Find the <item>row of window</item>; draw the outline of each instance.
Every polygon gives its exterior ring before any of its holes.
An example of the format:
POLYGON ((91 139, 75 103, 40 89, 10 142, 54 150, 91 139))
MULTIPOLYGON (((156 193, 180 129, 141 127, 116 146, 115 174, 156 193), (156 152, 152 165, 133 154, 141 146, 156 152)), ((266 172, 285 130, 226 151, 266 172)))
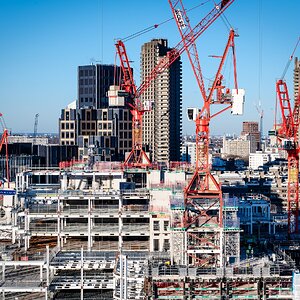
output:
POLYGON ((67 138, 67 139, 70 138, 74 138, 74 132, 61 132, 61 137, 62 139, 67 138))
POLYGON ((61 125, 61 129, 74 129, 74 123, 63 123, 62 121, 61 125))
POLYGON ((79 73, 80 76, 94 76, 95 74, 95 70, 93 69, 89 69, 85 70, 80 70, 79 73))
POLYGON ((64 145, 75 145, 74 141, 62 141, 61 144, 64 145))
POLYGON ((95 88, 93 87, 88 87, 90 88, 86 87, 84 88, 80 87, 79 89, 79 93, 82 94, 94 94, 95 92, 95 88))
MULTIPOLYGON (((153 224, 153 230, 156 231, 160 231, 160 221, 154 221, 153 224)), ((165 220, 163 223, 163 229, 164 231, 168 231, 169 229, 168 230, 169 225, 169 221, 165 220)))

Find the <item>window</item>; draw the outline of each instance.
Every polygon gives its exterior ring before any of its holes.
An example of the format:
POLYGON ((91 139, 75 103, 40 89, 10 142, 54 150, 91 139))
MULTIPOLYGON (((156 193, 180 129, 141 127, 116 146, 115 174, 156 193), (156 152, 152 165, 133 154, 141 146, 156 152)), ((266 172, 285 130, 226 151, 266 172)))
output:
POLYGON ((153 246, 153 250, 155 251, 159 251, 159 240, 158 239, 154 239, 153 242, 154 242, 153 246))
POLYGON ((108 148, 110 147, 109 142, 109 140, 111 139, 107 138, 105 140, 105 147, 108 148))
POLYGON ((74 133, 72 131, 70 134, 70 138, 74 138, 74 133))
POLYGON ((127 123, 124 123, 124 130, 127 130, 127 123))
POLYGON ((106 130, 107 128, 107 124, 105 122, 103 125, 103 129, 106 130))
POLYGON ((66 123, 66 129, 69 129, 69 123, 66 123))
POLYGON ((169 226, 169 221, 164 221, 164 231, 167 231, 169 226))
POLYGON ((62 138, 65 138, 65 132, 62 132, 61 134, 62 138))
POLYGON ((127 120, 128 118, 128 112, 126 111, 124 111, 124 120, 127 120))
POLYGON ((71 129, 74 129, 74 123, 71 123, 70 126, 71 129))
POLYGON ((61 125, 61 129, 65 129, 65 123, 62 122, 61 125))
POLYGON ((169 239, 164 239, 163 246, 163 251, 169 251, 170 250, 170 246, 169 239))
POLYGON ((82 123, 82 129, 86 129, 86 124, 84 123, 82 123))
POLYGON ((87 124, 87 129, 90 130, 90 125, 92 124, 88 123, 87 124))
POLYGON ((159 231, 160 230, 159 221, 154 221, 153 224, 153 230, 155 231, 159 231))
POLYGON ((103 120, 107 120, 107 112, 105 110, 103 113, 103 120))
POLYGON ((69 138, 69 132, 66 132, 66 138, 69 138))
POLYGON ((101 129, 102 129, 102 123, 99 123, 99 124, 98 128, 101 129))
POLYGON ((87 120, 91 120, 91 112, 89 111, 87 111, 87 120))
POLYGON ((123 123, 120 123, 120 130, 124 129, 123 128, 123 123))
POLYGON ((113 124, 109 123, 108 124, 108 129, 111 129, 112 126, 111 125, 113 124))
POLYGON ((66 120, 69 120, 70 116, 69 112, 67 110, 66 115, 66 120))

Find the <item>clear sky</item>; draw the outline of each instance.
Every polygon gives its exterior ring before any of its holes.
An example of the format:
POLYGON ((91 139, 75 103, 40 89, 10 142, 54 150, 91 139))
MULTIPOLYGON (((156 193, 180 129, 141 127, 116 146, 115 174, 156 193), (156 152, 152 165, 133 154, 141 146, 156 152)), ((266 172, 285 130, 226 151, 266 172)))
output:
MULTIPOLYGON (((101 0, 0 0, 0 111, 4 114, 7 125, 15 132, 33 132, 35 114, 40 113, 38 132, 58 132, 58 120, 61 109, 77 98, 77 66, 89 64, 93 61, 114 65, 115 59, 114 39, 128 36, 152 25, 163 22, 171 17, 171 11, 167 0, 138 1, 101 0)), ((235 0, 225 13, 226 17, 232 26, 237 29, 240 36, 235 39, 239 87, 246 89, 245 115, 241 117, 235 117, 226 112, 212 121, 212 134, 240 133, 242 121, 258 121, 259 117, 255 107, 260 101, 265 113, 264 122, 264 132, 271 128, 274 118, 275 82, 281 75, 300 34, 299 18, 300 0, 235 0)), ((212 78, 216 72, 217 60, 207 56, 222 54, 228 35, 228 31, 222 20, 218 19, 197 41, 197 45, 204 77, 212 78)), ((179 34, 174 19, 145 34, 126 43, 128 54, 133 63, 136 80, 139 84, 139 65, 141 45, 153 38, 168 38, 170 46, 175 46, 179 41, 179 34)), ((202 100, 185 53, 182 58, 183 66, 183 133, 194 134, 194 124, 186 120, 186 107, 202 107, 202 100)), ((189 12, 191 24, 195 25, 213 8, 213 1, 199 1, 185 0, 184 4, 187 10, 203 2, 208 3, 189 12)), ((227 83, 232 85, 232 66, 230 58, 224 67, 224 74, 227 79, 227 83)), ((292 80, 293 62, 286 76, 291 96, 293 91, 292 80)), ((300 45, 295 55, 300 56, 300 45)))

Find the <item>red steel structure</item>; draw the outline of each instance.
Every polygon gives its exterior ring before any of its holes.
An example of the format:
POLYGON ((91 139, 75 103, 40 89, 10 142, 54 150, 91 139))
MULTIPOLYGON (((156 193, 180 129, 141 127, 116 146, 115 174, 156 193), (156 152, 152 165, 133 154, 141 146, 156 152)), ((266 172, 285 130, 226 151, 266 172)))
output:
POLYGON ((287 151, 288 159, 288 193, 287 197, 288 223, 288 234, 298 233, 299 225, 298 227, 299 209, 299 150, 298 136, 299 130, 299 117, 300 95, 300 87, 299 90, 298 95, 294 103, 294 108, 292 109, 291 103, 286 82, 281 79, 276 82, 276 89, 277 97, 280 107, 282 123, 277 125, 278 129, 277 136, 281 144, 283 149, 287 151))
POLYGON ((8 185, 8 189, 10 186, 10 181, 9 166, 9 162, 8 145, 8 139, 9 133, 7 127, 6 129, 5 121, 4 121, 2 113, 0 113, 0 122, 3 128, 3 131, 0 142, 0 153, 4 144, 5 144, 6 158, 6 174, 8 185))
MULTIPOLYGON (((191 46, 185 42, 185 47, 204 102, 203 106, 197 115, 195 120, 196 130, 196 168, 193 176, 189 183, 185 189, 185 197, 184 202, 185 208, 183 224, 186 231, 187 231, 186 250, 188 258, 188 263, 201 266, 208 265, 216 265, 221 264, 222 250, 222 206, 223 206, 221 189, 219 184, 211 173, 209 161, 209 127, 211 119, 230 108, 232 105, 231 97, 223 93, 224 87, 222 84, 223 75, 221 73, 224 63, 230 48, 232 49, 234 69, 234 75, 235 87, 237 90, 237 84, 236 63, 234 45, 234 37, 236 36, 234 30, 230 30, 229 37, 223 54, 212 86, 207 95, 200 66, 200 64, 194 37, 195 33, 191 28, 187 15, 181 0, 169 0, 170 5, 180 33, 184 41, 193 41, 191 46), (225 108, 212 115, 210 108, 211 104, 227 104, 225 108), (213 95, 216 90, 216 98, 213 100, 213 95), (208 227, 215 229, 207 230, 208 227), (183 38, 188 35, 188 39, 183 38)), ((214 9, 219 11, 218 17, 233 1, 222 1, 220 4, 216 5, 214 9)))
MULTIPOLYGON (((145 109, 140 99, 140 97, 148 88, 153 80, 154 80, 175 61, 179 58, 182 53, 192 47, 194 48, 194 42, 222 13, 234 0, 223 0, 217 5, 193 28, 189 27, 185 31, 181 41, 171 50, 167 54, 146 77, 144 81, 139 88, 136 88, 133 77, 127 53, 123 42, 119 40, 116 44, 117 52, 120 58, 123 75, 123 80, 122 87, 131 95, 132 103, 130 104, 132 116, 132 124, 133 134, 132 149, 124 164, 125 166, 140 167, 144 167, 151 166, 151 162, 142 148, 142 121, 144 112, 149 109, 145 109)), ((200 65, 198 66, 199 70, 198 74, 201 74, 200 65)), ((201 92, 205 95, 205 89, 201 92)))

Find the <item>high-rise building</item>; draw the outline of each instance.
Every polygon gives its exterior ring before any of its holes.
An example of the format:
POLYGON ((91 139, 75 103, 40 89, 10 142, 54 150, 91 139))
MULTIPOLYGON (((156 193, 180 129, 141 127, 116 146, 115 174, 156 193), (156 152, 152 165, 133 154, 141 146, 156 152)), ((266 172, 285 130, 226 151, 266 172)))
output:
POLYGON ((258 122, 248 121, 244 122, 243 121, 243 125, 241 135, 243 137, 248 136, 248 139, 252 140, 252 136, 253 138, 254 136, 256 147, 255 151, 260 149, 260 135, 259 126, 258 122))
MULTIPOLYGON (((149 103, 150 100, 153 103, 151 111, 144 114, 143 123, 143 144, 147 146, 151 153, 151 159, 157 162, 180 161, 181 129, 182 131, 182 99, 181 95, 182 83, 182 67, 180 57, 173 64, 155 79, 141 97, 143 101, 149 103)), ((141 54, 141 81, 143 81, 146 77, 158 63, 167 53, 170 49, 166 39, 154 39, 142 45, 141 54)))
POLYGON ((121 69, 119 66, 100 64, 93 65, 79 66, 78 69, 78 108, 85 108, 90 107, 98 109, 99 108, 108 108, 108 102, 107 91, 109 90, 109 86, 116 84, 114 79, 118 79, 120 75, 121 69))
POLYGON ((294 98, 295 100, 298 95, 299 86, 300 82, 300 61, 297 56, 296 58, 295 56, 294 67, 294 98))
POLYGON ((60 145, 78 145, 78 158, 85 159, 92 155, 98 160, 105 161, 120 160, 124 160, 126 152, 130 152, 132 145, 132 124, 130 108, 126 103, 126 95, 119 90, 119 86, 115 85, 115 78, 120 78, 121 67, 112 65, 96 65, 78 66, 78 100, 70 104, 62 110, 59 122, 60 145), (113 95, 109 101, 108 92, 111 89, 110 93, 113 95))

